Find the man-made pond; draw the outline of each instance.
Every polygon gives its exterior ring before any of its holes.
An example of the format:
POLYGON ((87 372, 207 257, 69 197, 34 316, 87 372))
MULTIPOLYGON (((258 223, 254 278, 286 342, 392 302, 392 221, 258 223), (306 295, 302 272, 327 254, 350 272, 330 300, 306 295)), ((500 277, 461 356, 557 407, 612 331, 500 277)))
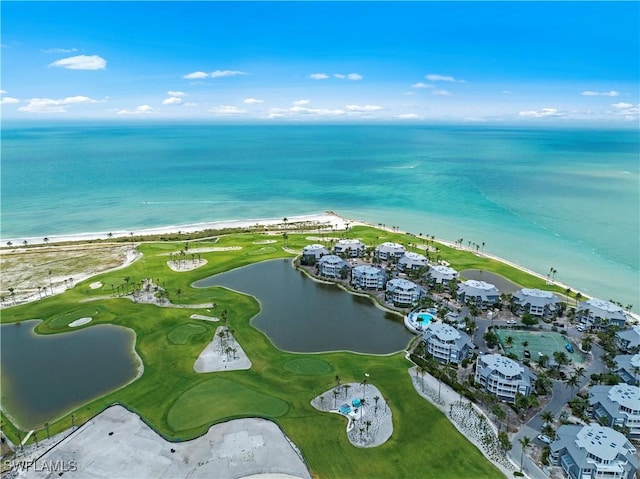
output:
POLYGON ((195 283, 195 287, 221 286, 255 296, 260 301, 261 311, 252 321, 253 325, 268 336, 275 345, 282 350, 294 352, 319 352, 345 350, 364 353, 381 354, 393 353, 405 349, 412 336, 403 326, 401 317, 377 308, 370 298, 351 294, 333 284, 318 283, 293 268, 290 260, 275 260, 259 263, 210 277, 195 283))
POLYGON ((9 413, 18 426, 24 429, 38 428, 86 402, 118 388, 135 378, 139 367, 139 361, 133 350, 136 333, 126 328, 109 325, 99 325, 68 333, 52 335, 36 335, 33 330, 40 321, 34 320, 0 326, 0 349, 2 392, 2 409, 9 413))

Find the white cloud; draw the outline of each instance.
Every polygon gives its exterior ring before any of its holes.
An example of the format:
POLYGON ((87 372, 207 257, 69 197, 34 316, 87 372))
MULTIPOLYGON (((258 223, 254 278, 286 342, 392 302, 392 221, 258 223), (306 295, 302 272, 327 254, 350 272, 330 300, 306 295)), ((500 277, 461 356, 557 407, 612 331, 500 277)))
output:
POLYGON ((137 107, 133 110, 121 110, 117 112, 120 115, 141 115, 156 114, 158 113, 154 108, 149 105, 141 105, 137 107))
POLYGON ((247 73, 242 71, 228 70, 217 70, 210 73, 211 78, 214 78, 227 77, 232 76, 247 75, 247 73))
POLYGON ((424 77, 428 80, 434 82, 440 81, 445 82, 462 83, 466 83, 466 81, 465 80, 457 79, 452 76, 436 74, 428 74, 424 77))
POLYGON ((310 108, 302 106, 295 106, 291 108, 290 107, 289 112, 308 115, 325 116, 340 116, 345 114, 345 111, 340 109, 314 108, 310 108))
POLYGON ((396 118, 406 120, 418 119, 423 118, 419 115, 414 113, 407 113, 405 114, 401 114, 396 116, 396 118))
POLYGON ((3 97, 0 99, 0 103, 1 105, 8 104, 14 104, 19 103, 19 100, 15 98, 11 97, 3 97))
POLYGON ((611 105, 614 109, 613 111, 607 112, 614 115, 622 115, 626 120, 631 121, 637 120, 640 113, 640 104, 634 105, 630 103, 623 102, 619 102, 611 105))
POLYGON ((0 94, 5 94, 8 92, 5 90, 0 90, 0 94))
POLYGON ((182 105, 185 107, 194 107, 199 105, 195 102, 187 102, 182 105))
POLYGON ((330 78, 328 77, 330 76, 325 73, 314 73, 309 75, 309 78, 315 80, 322 80, 330 78))
POLYGON ((345 109, 350 112, 366 112, 379 111, 383 109, 381 106, 377 105, 356 105, 353 104, 349 105, 345 105, 345 109))
POLYGON ((434 88, 434 85, 429 84, 422 82, 417 82, 412 85, 412 88, 419 88, 423 89, 428 88, 434 88))
POLYGON ((183 97, 187 95, 183 92, 179 91, 168 91, 167 94, 168 96, 173 97, 183 97))
POLYGON ((78 49, 76 48, 64 49, 66 48, 53 48, 49 49, 43 49, 42 52, 47 53, 63 54, 64 53, 73 53, 78 51, 78 49))
POLYGON ((633 104, 624 102, 621 102, 610 105, 616 109, 621 110, 625 110, 629 109, 633 107, 633 104))
POLYGON ((501 94, 509 95, 513 92, 509 90, 503 90, 502 89, 501 94))
POLYGON ((293 105, 298 106, 306 105, 310 103, 310 101, 306 99, 300 99, 302 100, 297 100, 292 102, 293 105))
POLYGON ((208 111, 217 115, 232 115, 245 114, 246 110, 241 109, 235 106, 223 105, 218 106, 209 109, 208 111))
POLYGON ((207 78, 209 75, 206 73, 201 71, 197 71, 184 75, 183 78, 186 79, 200 79, 207 78))
POLYGON ((182 99, 180 97, 172 96, 168 98, 162 101, 163 106, 164 105, 177 105, 182 103, 182 99))
POLYGON ((586 90, 588 91, 584 91, 580 94, 583 96, 600 96, 615 97, 619 96, 619 92, 614 90, 608 91, 592 91, 586 90))
POLYGON ((336 78, 341 79, 345 79, 346 77, 346 75, 342 74, 335 73, 333 76, 336 78))
POLYGON ((434 95, 441 96, 452 96, 454 95, 450 92, 449 91, 440 89, 441 90, 435 90, 431 93, 434 95))
POLYGON ((68 105, 87 103, 97 103, 97 101, 85 96, 75 96, 71 97, 67 97, 63 99, 35 98, 29 99, 26 105, 19 108, 17 110, 32 113, 65 113, 68 109, 68 105))
POLYGON ((263 100, 254 98, 245 98, 243 101, 244 104, 259 104, 264 102, 263 100))
POLYGON ((364 79, 363 78, 363 76, 357 73, 350 73, 347 75, 347 79, 350 80, 356 81, 364 79))
POLYGON ((566 116, 566 113, 560 111, 554 108, 544 108, 540 110, 519 111, 518 115, 522 117, 537 118, 553 117, 557 118, 566 116))
POLYGON ((98 70, 106 68, 106 60, 97 55, 93 55, 89 56, 85 55, 79 55, 77 56, 69 57, 64 59, 58 60, 50 64, 49 67, 60 67, 75 70, 98 70))

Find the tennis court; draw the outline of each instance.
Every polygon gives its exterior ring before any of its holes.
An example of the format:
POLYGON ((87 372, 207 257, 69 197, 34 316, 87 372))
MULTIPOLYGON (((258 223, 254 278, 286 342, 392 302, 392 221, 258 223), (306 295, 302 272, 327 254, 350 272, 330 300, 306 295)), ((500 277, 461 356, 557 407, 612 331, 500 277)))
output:
POLYGON ((531 331, 500 329, 496 329, 495 331, 505 352, 512 352, 519 358, 524 358, 524 349, 530 351, 531 355, 531 360, 536 361, 540 354, 548 356, 551 360, 555 351, 564 351, 572 362, 582 363, 586 360, 581 352, 574 346, 574 352, 570 354, 565 347, 568 341, 566 337, 558 333, 546 331, 531 331), (506 338, 510 336, 514 339, 510 347, 506 346, 506 338), (525 347, 523 344, 525 341, 529 344, 525 347))

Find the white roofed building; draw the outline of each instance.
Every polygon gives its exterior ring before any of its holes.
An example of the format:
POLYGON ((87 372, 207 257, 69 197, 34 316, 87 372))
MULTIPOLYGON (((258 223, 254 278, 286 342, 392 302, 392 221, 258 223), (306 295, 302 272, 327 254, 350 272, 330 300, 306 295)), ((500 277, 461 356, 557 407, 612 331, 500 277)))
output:
POLYGON ((397 266, 399 270, 404 272, 412 270, 417 270, 421 268, 425 268, 428 266, 428 262, 427 258, 423 255, 417 253, 411 252, 406 252, 398 261, 397 266))
POLYGON ((495 394, 498 400, 514 403, 517 392, 526 396, 530 395, 536 377, 526 366, 522 365, 515 361, 499 354, 485 354, 477 357, 476 370, 474 379, 476 383, 482 385, 488 393, 495 394))
POLYGON ((549 459, 552 464, 560 466, 570 479, 634 479, 639 466, 639 461, 635 448, 625 436, 611 428, 593 423, 585 426, 579 425, 563 425, 558 428, 555 441, 551 443, 549 459))
POLYGON ((468 280, 458 284, 458 288, 457 292, 459 301, 466 303, 475 303, 478 307, 485 308, 498 303, 500 292, 494 285, 483 281, 473 280, 468 280))
POLYGON ((633 353, 640 352, 640 325, 635 325, 631 328, 626 330, 617 331, 615 334, 616 338, 616 345, 618 349, 624 352, 633 353))
POLYGON ((527 313, 539 317, 551 317, 556 312, 559 301, 557 297, 552 292, 535 289, 524 288, 513 294, 513 297, 520 310, 520 314, 527 313))
POLYGON ((366 250, 365 244, 359 240, 355 239, 342 239, 337 242, 334 247, 334 252, 336 255, 355 258, 355 257, 359 257, 364 255, 366 250))
POLYGON ((312 244, 304 247, 302 251, 302 262, 306 264, 314 264, 323 256, 330 254, 329 250, 321 244, 312 244))
POLYGON ((330 255, 323 256, 318 260, 317 265, 319 275, 329 278, 338 279, 344 279, 349 277, 350 266, 345 260, 336 255, 330 255))
POLYGON ((428 354, 439 361, 447 364, 452 363, 458 364, 467 357, 474 346, 471 339, 468 335, 445 323, 430 322, 425 329, 423 333, 423 339, 425 342, 425 349, 428 354))
POLYGON ((387 261, 390 260, 396 260, 400 259, 404 255, 406 251, 404 246, 400 244, 391 242, 386 242, 377 246, 375 250, 375 254, 378 259, 387 261))
POLYGON ((611 302, 596 298, 594 298, 580 302, 578 306, 576 315, 579 321, 588 326, 601 330, 606 329, 610 325, 614 325, 623 328, 625 327, 627 318, 623 308, 611 302))
POLYGON ((599 385, 591 387, 589 394, 589 402, 592 412, 592 417, 597 420, 600 424, 605 424, 611 427, 620 426, 628 428, 629 432, 628 437, 633 438, 640 438, 640 387, 626 384, 617 384, 619 385, 609 386, 599 385))
POLYGON ((425 292, 420 286, 408 280, 396 278, 388 281, 386 284, 386 292, 385 294, 386 300, 392 302, 395 306, 406 307, 417 304, 425 292))
POLYGON ((450 267, 442 265, 430 265, 428 273, 429 282, 436 284, 440 284, 447 285, 450 281, 457 280, 460 274, 454 269, 450 267))
POLYGON ((384 269, 378 267, 367 265, 358 265, 351 270, 351 282, 354 287, 365 290, 380 290, 384 288, 387 280, 387 274, 384 269))
POLYGON ((640 353, 633 355, 619 355, 614 358, 616 366, 616 373, 624 383, 631 385, 640 385, 640 353))

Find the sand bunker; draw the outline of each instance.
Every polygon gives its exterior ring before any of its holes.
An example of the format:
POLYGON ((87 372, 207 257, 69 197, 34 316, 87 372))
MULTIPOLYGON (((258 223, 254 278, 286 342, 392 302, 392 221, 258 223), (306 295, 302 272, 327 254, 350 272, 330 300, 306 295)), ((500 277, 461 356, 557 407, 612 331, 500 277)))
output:
POLYGON ((171 260, 167 262, 168 267, 175 272, 185 272, 192 271, 203 266, 207 264, 207 259, 185 259, 183 260, 171 260))
POLYGON ((67 325, 70 327, 76 327, 81 326, 87 324, 92 321, 92 317, 84 317, 73 321, 67 325))
POLYGON ((192 319, 204 320, 207 321, 218 322, 220 319, 216 317, 207 316, 198 314, 193 314, 189 317, 192 319))
POLYGON ((277 243, 277 241, 275 240, 260 240, 258 241, 254 241, 253 244, 259 244, 257 245, 266 244, 270 244, 277 243))
MULTIPOLYGON (((109 477, 126 477, 144 479, 153 479, 197 477, 225 478, 234 479, 260 475, 267 472, 276 477, 311 478, 308 470, 296 451, 294 446, 276 424, 264 419, 241 419, 228 421, 211 427, 205 435, 189 441, 173 443, 165 440, 142 421, 139 416, 118 405, 108 408, 82 426, 38 459, 38 464, 77 464, 77 471, 65 472, 64 476, 83 477, 89 479, 109 477)), ((53 473, 47 474, 34 467, 19 471, 15 477, 27 478, 54 477, 53 473)))
POLYGON ((100 282, 94 282, 90 284, 90 288, 93 289, 98 289, 102 287, 104 285, 100 282))
POLYGON ((240 345, 230 333, 227 327, 221 326, 217 328, 213 339, 200 354, 194 365, 194 370, 199 373, 218 372, 216 371, 246 370, 251 368, 251 363, 246 354, 240 345))
POLYGON ((194 248, 190 248, 187 253, 195 253, 193 254, 202 253, 212 252, 231 251, 240 250, 243 248, 240 246, 231 246, 227 247, 212 247, 194 248))
POLYGON ((347 383, 336 387, 311 400, 311 405, 320 411, 336 413, 342 415, 347 418, 347 437, 354 446, 365 448, 373 447, 381 445, 391 437, 393 430, 392 413, 380 391, 372 384, 347 383))

